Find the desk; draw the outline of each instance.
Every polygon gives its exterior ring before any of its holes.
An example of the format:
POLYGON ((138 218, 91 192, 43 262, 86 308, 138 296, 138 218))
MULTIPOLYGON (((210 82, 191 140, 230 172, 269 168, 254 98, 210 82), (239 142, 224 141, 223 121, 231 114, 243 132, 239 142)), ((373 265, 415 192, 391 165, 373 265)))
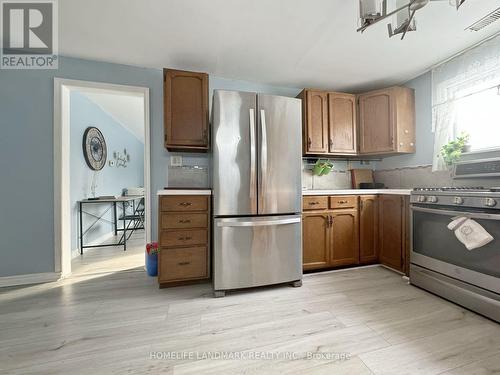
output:
MULTIPOLYGON (((144 199, 143 195, 138 196, 125 196, 113 198, 87 199, 81 200, 77 202, 79 206, 80 248, 80 254, 83 254, 83 249, 86 248, 102 247, 117 246, 123 246, 123 250, 126 251, 127 233, 128 226, 127 225, 127 218, 126 211, 127 205, 132 205, 133 209, 133 216, 137 213, 136 201, 144 199), (115 237, 119 231, 123 231, 123 235, 119 239, 118 243, 95 245, 84 245, 84 236, 96 223, 100 221, 103 217, 112 207, 114 215, 113 220, 115 237), (107 209, 99 216, 91 215, 95 217, 95 221, 87 228, 85 232, 83 230, 83 215, 84 211, 83 209, 85 205, 94 204, 105 204, 109 204, 109 208, 107 209), (119 220, 117 213, 117 206, 120 205, 122 209, 122 216, 119 220), (118 228, 118 222, 120 219, 123 223, 123 229, 118 228)), ((132 231, 139 228, 133 228, 132 231)))

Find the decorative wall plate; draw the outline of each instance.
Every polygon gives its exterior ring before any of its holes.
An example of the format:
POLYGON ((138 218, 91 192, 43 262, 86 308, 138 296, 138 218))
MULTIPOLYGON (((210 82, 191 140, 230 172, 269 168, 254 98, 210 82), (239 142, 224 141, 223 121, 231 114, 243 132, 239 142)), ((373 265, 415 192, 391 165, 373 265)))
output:
POLYGON ((107 148, 106 143, 104 137, 98 128, 94 127, 89 127, 84 131, 83 142, 83 151, 85 159, 87 164, 91 169, 96 171, 101 170, 105 166, 107 158, 107 148))

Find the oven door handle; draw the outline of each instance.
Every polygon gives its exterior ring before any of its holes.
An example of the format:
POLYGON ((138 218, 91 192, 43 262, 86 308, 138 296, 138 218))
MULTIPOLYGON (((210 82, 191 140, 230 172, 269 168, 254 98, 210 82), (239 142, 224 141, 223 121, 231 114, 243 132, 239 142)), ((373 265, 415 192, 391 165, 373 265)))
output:
POLYGON ((500 221, 500 214, 495 214, 477 213, 457 211, 436 209, 420 207, 412 206, 410 210, 427 213, 432 213, 442 215, 457 217, 463 216, 472 219, 479 219, 496 220, 500 221))

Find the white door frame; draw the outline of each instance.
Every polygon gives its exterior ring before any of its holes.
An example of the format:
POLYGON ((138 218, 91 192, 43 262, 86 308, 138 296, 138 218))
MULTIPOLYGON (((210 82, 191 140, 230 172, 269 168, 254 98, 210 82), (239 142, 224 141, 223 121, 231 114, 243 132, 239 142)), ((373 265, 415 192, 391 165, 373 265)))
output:
POLYGON ((145 146, 144 151, 144 177, 145 199, 145 223, 146 243, 151 241, 151 197, 150 174, 150 113, 149 88, 136 86, 130 86, 68 79, 54 78, 54 226, 55 246, 54 250, 55 272, 64 277, 71 274, 71 224, 70 181, 70 107, 70 94, 73 89, 86 92, 106 90, 116 92, 124 92, 142 97, 144 101, 145 146))

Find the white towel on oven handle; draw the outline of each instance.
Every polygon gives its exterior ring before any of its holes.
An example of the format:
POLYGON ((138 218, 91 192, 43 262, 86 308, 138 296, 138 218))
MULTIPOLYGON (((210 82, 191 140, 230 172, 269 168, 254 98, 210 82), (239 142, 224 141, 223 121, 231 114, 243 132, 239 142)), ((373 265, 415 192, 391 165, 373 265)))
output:
POLYGON ((465 245, 468 250, 473 250, 484 246, 489 243, 494 239, 480 224, 468 217, 464 216, 460 216, 452 218, 453 221, 448 225, 448 229, 453 230, 457 239, 465 245))

